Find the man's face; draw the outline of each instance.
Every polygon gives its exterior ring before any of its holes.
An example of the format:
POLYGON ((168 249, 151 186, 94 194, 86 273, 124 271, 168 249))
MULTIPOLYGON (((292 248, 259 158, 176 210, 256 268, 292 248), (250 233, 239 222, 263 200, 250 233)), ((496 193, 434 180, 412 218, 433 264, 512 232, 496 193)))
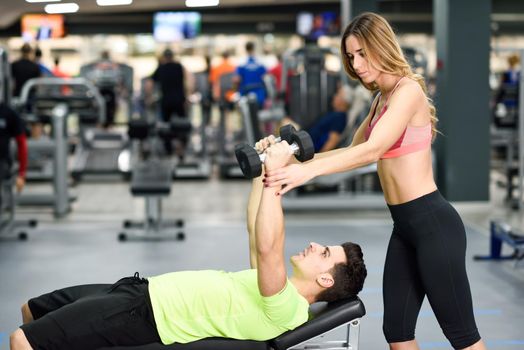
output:
POLYGON ((345 263, 347 262, 345 254, 342 246, 324 246, 314 242, 311 242, 303 251, 298 254, 291 257, 291 262, 296 273, 311 278, 315 278, 320 274, 330 271, 337 263, 345 263))
POLYGON ((341 89, 339 89, 335 95, 333 97, 332 102, 332 106, 335 111, 342 112, 346 112, 348 109, 348 104, 344 98, 343 93, 341 89))

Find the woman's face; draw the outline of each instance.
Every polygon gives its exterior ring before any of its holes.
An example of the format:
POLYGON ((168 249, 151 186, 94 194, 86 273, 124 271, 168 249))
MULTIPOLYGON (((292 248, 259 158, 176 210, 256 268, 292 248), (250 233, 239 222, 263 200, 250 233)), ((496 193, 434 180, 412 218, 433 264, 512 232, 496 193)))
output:
POLYGON ((360 44, 359 40, 355 36, 351 35, 346 38, 345 47, 346 45, 346 54, 349 60, 351 65, 356 73, 360 78, 363 82, 368 84, 374 82, 380 76, 380 71, 372 67, 369 63, 369 57, 360 44))

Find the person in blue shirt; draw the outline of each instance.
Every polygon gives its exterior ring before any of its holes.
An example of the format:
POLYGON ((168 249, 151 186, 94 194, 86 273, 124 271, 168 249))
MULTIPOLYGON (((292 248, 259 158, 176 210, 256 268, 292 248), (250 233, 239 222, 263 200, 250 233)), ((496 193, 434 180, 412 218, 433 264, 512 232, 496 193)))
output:
POLYGON ((518 108, 520 77, 520 66, 519 68, 520 58, 518 55, 514 54, 509 56, 507 60, 509 68, 502 73, 499 89, 495 97, 495 116, 494 121, 496 126, 503 127, 514 127, 517 125, 518 117, 518 108))
POLYGON ((253 93, 256 94, 259 106, 262 107, 266 98, 266 92, 263 77, 267 72, 266 68, 254 58, 255 46, 254 42, 248 42, 245 47, 248 57, 246 64, 239 66, 236 70, 238 89, 239 93, 243 96, 253 93))
MULTIPOLYGON (((331 104, 332 104, 332 111, 329 112, 318 118, 309 128, 305 129, 310 135, 314 143, 315 153, 324 152, 334 149, 338 146, 341 141, 342 135, 348 124, 347 119, 348 112, 350 108, 352 100, 352 91, 350 87, 346 85, 341 85, 333 96, 331 104)), ((282 125, 292 123, 297 129, 301 129, 300 125, 297 124, 288 118, 283 118, 282 125)))
POLYGON ((41 74, 42 77, 53 77, 55 76, 52 72, 47 66, 42 63, 42 58, 43 54, 41 49, 38 46, 35 50, 35 62, 39 67, 41 74))

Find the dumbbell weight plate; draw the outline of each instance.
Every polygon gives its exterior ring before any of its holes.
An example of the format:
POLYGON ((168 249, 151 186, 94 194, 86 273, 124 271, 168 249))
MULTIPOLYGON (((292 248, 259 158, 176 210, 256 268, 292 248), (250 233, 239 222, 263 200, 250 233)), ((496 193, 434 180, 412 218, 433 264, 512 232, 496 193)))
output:
POLYGON ((303 162, 310 160, 314 157, 314 145, 311 136, 305 131, 301 130, 292 135, 291 138, 292 138, 291 143, 296 143, 299 148, 299 153, 295 156, 298 161, 303 162))
POLYGON ((296 133, 298 131, 290 124, 286 124, 279 129, 279 135, 281 139, 287 141, 289 145, 290 144, 292 143, 292 135, 296 133))
POLYGON ((262 173, 262 163, 260 160, 260 156, 252 146, 246 144, 242 144, 235 147, 235 155, 239 165, 245 177, 251 179, 260 176, 262 173))

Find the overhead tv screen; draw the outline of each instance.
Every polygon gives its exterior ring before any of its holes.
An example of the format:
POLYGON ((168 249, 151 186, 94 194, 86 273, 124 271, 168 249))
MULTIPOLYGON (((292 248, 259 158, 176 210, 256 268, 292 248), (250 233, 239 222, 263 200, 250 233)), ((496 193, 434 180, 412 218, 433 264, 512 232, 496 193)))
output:
POLYGON ((59 14, 27 14, 22 16, 21 25, 22 36, 25 41, 38 40, 44 40, 54 38, 60 38, 65 35, 64 26, 64 16, 59 14))
POLYGON ((305 12, 301 12, 297 15, 296 24, 296 30, 298 34, 308 39, 317 39, 321 36, 335 36, 340 35, 340 17, 336 12, 328 11, 317 13, 305 12))
POLYGON ((193 38, 200 34, 201 28, 201 15, 197 12, 158 12, 154 14, 153 25, 153 34, 156 41, 163 42, 171 42, 184 40, 193 38))

